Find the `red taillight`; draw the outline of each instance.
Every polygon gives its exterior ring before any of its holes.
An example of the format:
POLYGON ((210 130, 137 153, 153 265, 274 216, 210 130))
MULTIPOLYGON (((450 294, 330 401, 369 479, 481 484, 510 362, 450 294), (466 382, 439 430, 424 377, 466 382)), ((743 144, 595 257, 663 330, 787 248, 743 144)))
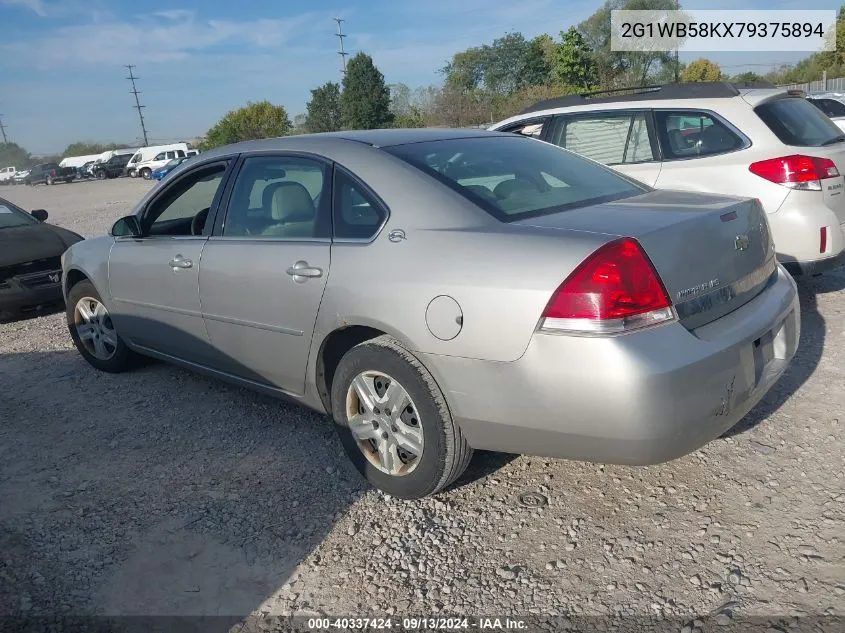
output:
POLYGON ((820 253, 825 253, 827 249, 827 227, 821 227, 820 232, 820 253))
POLYGON ((827 158, 814 157, 801 155, 792 155, 753 163, 748 167, 751 172, 769 181, 796 189, 821 190, 821 180, 840 176, 836 166, 833 161, 827 158))
POLYGON ((669 297, 653 266, 637 241, 632 238, 623 238, 604 245, 582 262, 558 288, 543 312, 542 330, 605 333, 622 332, 673 319, 674 315, 669 297))

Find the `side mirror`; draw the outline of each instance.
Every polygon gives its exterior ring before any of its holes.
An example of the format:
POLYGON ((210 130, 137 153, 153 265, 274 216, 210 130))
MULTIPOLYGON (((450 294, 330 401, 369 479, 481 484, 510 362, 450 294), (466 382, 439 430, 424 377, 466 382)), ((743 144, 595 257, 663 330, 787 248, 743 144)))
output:
POLYGON ((128 236, 140 237, 142 233, 140 223, 137 217, 133 215, 129 215, 120 219, 113 225, 110 234, 115 237, 128 236))
POLYGON ((40 222, 46 221, 48 217, 48 212, 43 209, 38 209, 31 211, 32 218, 33 217, 40 222))

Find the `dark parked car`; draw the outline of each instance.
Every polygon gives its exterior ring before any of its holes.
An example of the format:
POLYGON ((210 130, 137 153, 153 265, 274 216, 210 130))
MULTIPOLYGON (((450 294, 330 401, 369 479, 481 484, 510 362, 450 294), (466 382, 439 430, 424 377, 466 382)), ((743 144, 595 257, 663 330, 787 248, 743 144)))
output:
POLYGON ((80 235, 59 227, 44 223, 48 216, 47 210, 39 209, 28 213, 5 199, 0 198, 0 321, 11 320, 62 308, 63 302, 61 284, 61 256, 67 248, 83 239, 80 235))
POLYGON ((93 176, 99 179, 111 178, 115 178, 124 174, 127 165, 132 156, 131 154, 113 155, 109 160, 101 163, 95 163, 91 168, 91 172, 93 176))
POLYGON ((94 177, 91 170, 96 163, 94 161, 90 161, 85 163, 81 166, 77 168, 77 177, 81 179, 85 179, 94 177))
POLYGON ((72 181, 76 176, 76 169, 73 167, 61 167, 56 163, 45 163, 43 164, 35 165, 30 171, 29 175, 25 179, 25 183, 28 185, 44 184, 51 185, 61 181, 68 183, 72 181))

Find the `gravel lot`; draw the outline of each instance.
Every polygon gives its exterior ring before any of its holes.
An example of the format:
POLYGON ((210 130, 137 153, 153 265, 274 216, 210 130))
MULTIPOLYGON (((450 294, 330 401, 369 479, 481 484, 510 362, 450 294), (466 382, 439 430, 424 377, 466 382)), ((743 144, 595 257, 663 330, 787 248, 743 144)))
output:
MULTIPOLYGON (((845 412, 845 269, 801 282, 803 328, 800 352, 786 377, 735 430, 691 456, 658 467, 634 468, 479 453, 460 483, 433 499, 403 503, 368 488, 350 467, 328 421, 309 411, 155 362, 123 376, 97 373, 74 351, 61 314, 0 326, 0 614, 175 614, 320 613, 375 616, 457 614, 474 616, 555 613, 577 616, 673 616, 680 626, 701 615, 721 624, 751 616, 842 616, 845 603, 845 486, 843 451, 845 412), (546 503, 533 507, 520 502, 526 492, 546 503)), ((102 234, 152 185, 147 181, 124 179, 53 186, 0 188, 0 195, 28 209, 47 208, 51 222, 88 236, 102 234)))

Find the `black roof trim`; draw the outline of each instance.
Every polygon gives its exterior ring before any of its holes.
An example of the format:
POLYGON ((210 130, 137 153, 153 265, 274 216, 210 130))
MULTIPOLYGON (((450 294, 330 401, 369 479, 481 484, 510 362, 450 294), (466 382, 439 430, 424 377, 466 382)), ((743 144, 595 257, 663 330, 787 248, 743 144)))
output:
POLYGON ((524 109, 520 114, 524 114, 553 108, 577 106, 592 103, 607 103, 667 99, 726 98, 735 97, 740 94, 740 89, 753 88, 776 88, 772 83, 764 82, 738 84, 723 82, 691 82, 644 86, 598 91, 564 96, 540 101, 524 109))

